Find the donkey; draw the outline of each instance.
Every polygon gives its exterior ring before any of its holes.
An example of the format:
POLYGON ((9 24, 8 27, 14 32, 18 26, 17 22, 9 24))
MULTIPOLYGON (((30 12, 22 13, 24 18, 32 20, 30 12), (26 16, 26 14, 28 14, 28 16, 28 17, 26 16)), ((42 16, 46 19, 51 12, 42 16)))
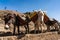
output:
MULTIPOLYGON (((20 14, 15 15, 17 14, 13 14, 9 13, 8 14, 4 16, 5 25, 5 29, 9 29, 11 23, 14 25, 13 34, 15 34, 16 25, 18 29, 18 35, 20 33, 19 30, 19 26, 23 26, 22 25, 25 27, 27 34, 29 31, 29 29, 28 22, 24 20, 18 15, 20 14)), ((26 17, 26 20, 28 19, 27 15, 26 17)))
POLYGON ((43 32, 43 26, 46 26, 47 27, 47 31, 50 31, 50 26, 56 25, 55 28, 58 29, 58 25, 59 26, 57 21, 55 19, 51 20, 50 19, 45 13, 43 10, 43 12, 41 11, 33 11, 35 12, 31 12, 33 13, 30 18, 30 21, 34 21, 33 22, 35 25, 35 32, 36 34, 36 30, 37 28, 39 33, 39 26, 41 28, 41 32, 43 32))
MULTIPOLYGON (((44 25, 43 20, 44 13, 41 11, 33 11, 32 14, 29 19, 31 20, 29 21, 32 21, 34 23, 35 27, 35 31, 34 31, 36 34, 36 28, 38 31, 39 34, 39 26, 41 28, 41 32, 43 32, 42 25, 43 23, 44 25)), ((29 13, 30 15, 30 12, 29 13)))
POLYGON ((45 13, 44 11, 44 22, 47 26, 47 31, 50 31, 50 26, 54 26, 55 28, 55 30, 59 30, 59 25, 58 21, 53 18, 52 17, 52 21, 45 13))

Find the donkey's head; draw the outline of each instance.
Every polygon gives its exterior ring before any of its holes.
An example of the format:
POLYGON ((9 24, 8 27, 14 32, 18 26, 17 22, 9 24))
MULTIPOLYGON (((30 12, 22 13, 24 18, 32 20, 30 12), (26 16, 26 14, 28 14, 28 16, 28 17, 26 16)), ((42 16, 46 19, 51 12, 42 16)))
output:
POLYGON ((12 24, 16 21, 15 20, 16 15, 14 14, 9 13, 6 15, 4 15, 5 27, 5 29, 9 29, 11 22, 12 24))

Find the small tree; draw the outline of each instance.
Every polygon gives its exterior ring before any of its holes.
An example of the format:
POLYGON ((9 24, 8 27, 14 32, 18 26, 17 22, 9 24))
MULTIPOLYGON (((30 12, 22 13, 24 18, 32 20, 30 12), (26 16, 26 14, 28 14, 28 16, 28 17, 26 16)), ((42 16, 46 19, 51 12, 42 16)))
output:
POLYGON ((17 13, 17 10, 16 11, 17 13))
POLYGON ((7 8, 5 5, 4 9, 6 10, 7 8))

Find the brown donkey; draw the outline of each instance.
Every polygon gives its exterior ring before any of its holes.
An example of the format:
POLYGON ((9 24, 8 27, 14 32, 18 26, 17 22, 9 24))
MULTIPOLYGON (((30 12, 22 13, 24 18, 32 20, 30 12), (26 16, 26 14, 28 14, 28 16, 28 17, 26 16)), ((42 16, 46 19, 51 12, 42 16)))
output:
MULTIPOLYGON (((6 30, 7 28, 8 30, 11 23, 14 25, 13 34, 15 34, 16 27, 17 25, 18 31, 18 35, 19 33, 19 26, 23 26, 22 25, 25 27, 27 34, 29 31, 29 29, 28 22, 24 20, 23 20, 18 13, 17 15, 15 14, 8 13, 8 14, 4 16, 5 26, 6 30)), ((27 21, 28 17, 26 17, 26 19, 27 21)))

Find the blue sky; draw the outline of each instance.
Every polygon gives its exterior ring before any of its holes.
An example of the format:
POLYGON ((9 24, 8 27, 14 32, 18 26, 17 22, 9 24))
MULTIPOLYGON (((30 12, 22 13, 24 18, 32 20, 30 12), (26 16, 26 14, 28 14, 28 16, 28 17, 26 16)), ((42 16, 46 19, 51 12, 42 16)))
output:
POLYGON ((60 0, 0 0, 0 10, 4 10, 5 5, 7 8, 7 10, 18 10, 20 12, 25 12, 30 11, 37 10, 41 9, 47 11, 47 15, 51 18, 54 18, 60 21, 60 0))

